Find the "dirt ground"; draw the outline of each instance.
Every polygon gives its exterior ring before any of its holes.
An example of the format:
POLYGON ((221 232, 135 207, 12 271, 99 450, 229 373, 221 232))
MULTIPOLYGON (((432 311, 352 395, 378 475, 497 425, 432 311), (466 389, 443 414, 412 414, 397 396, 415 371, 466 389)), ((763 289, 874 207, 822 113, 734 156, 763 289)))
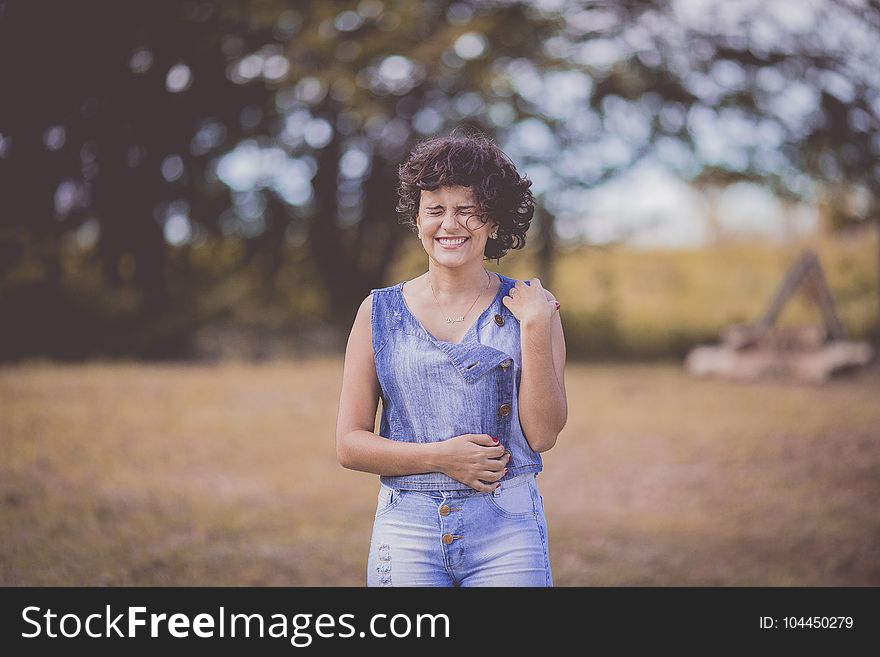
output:
MULTIPOLYGON (((363 585, 378 477, 342 469, 335 460, 334 433, 341 359, 262 364, 176 365, 108 364, 67 365, 39 364, 0 367, 0 585, 257 585, 310 586, 363 585)), ((677 364, 625 365, 574 364, 566 372, 571 418, 538 479, 547 507, 553 577, 558 586, 880 586, 880 370, 876 366, 822 386, 752 385, 688 378, 677 364)))

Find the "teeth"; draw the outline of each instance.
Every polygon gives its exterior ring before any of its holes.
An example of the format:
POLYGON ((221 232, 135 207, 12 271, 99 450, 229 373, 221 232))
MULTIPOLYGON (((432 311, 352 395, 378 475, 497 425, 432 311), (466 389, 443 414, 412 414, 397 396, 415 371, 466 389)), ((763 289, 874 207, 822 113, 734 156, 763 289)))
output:
POLYGON ((443 244, 447 245, 460 244, 464 242, 467 238, 465 237, 460 237, 452 238, 442 237, 437 239, 443 244))

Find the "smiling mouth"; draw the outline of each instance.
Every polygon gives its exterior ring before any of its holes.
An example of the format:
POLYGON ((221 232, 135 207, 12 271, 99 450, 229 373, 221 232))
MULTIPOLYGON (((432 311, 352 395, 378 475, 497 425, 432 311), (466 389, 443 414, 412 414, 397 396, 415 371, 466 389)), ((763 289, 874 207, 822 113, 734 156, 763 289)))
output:
POLYGON ((469 238, 465 236, 461 236, 459 237, 440 237, 435 239, 440 245, 446 248, 456 248, 464 244, 469 238))

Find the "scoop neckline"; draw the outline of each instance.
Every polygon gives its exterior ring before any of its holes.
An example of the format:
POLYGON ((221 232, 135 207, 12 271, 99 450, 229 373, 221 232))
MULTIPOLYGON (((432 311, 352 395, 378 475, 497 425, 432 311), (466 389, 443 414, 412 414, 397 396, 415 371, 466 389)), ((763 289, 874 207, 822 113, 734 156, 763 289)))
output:
POLYGON ((482 323, 486 315, 495 307, 504 288, 504 278, 497 272, 489 272, 497 277, 499 281, 499 287, 491 301, 483 311, 469 327, 459 342, 453 342, 441 340, 435 337, 431 332, 427 330, 423 324, 410 309, 402 292, 403 287, 408 281, 401 281, 397 287, 401 302, 406 312, 420 328, 433 342, 446 345, 460 346, 468 342, 469 335, 476 330, 482 323))

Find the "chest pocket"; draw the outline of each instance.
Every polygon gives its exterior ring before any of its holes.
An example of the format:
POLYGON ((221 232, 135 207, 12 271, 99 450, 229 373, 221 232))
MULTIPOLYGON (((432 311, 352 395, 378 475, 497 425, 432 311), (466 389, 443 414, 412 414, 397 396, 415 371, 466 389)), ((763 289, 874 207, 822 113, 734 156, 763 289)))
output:
POLYGON ((489 372, 500 366, 505 368, 513 362, 511 356, 504 352, 483 344, 474 342, 465 344, 437 343, 438 348, 445 352, 451 363, 467 383, 472 383, 489 372))

